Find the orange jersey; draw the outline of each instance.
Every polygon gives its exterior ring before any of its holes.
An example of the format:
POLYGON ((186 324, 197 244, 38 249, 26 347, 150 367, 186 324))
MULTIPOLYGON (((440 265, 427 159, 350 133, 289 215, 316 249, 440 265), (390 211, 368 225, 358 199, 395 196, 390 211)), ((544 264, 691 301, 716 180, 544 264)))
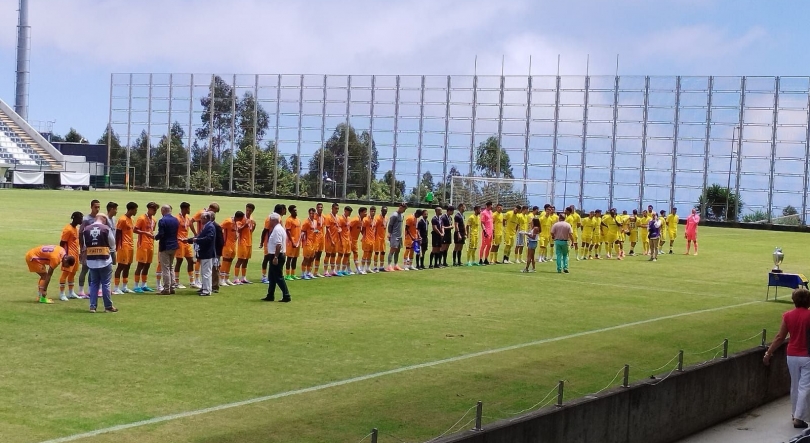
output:
POLYGON ((236 225, 234 222, 233 217, 229 217, 220 224, 223 233, 224 245, 225 248, 234 248, 236 244, 237 238, 237 230, 236 225))
POLYGON ((419 237, 417 229, 417 221, 415 215, 411 215, 405 218, 405 237, 406 241, 410 240, 411 241, 415 241, 419 237))
POLYGON ((317 218, 313 220, 314 219, 307 218, 302 225, 302 232, 304 243, 309 247, 314 247, 318 245, 319 239, 319 235, 314 231, 319 230, 319 224, 317 218))
POLYGON ((371 243, 373 244, 376 240, 377 229, 376 227, 377 225, 371 217, 367 217, 363 222, 364 231, 363 240, 364 243, 371 243))
POLYGON ((325 234, 324 234, 327 241, 332 244, 336 244, 340 243, 341 231, 339 221, 339 216, 329 213, 325 218, 323 226, 324 226, 325 234))
POLYGON ((27 261, 35 262, 43 266, 48 266, 53 269, 60 265, 63 258, 67 253, 65 249, 59 246, 50 245, 47 245, 34 248, 27 253, 26 256, 27 261))
POLYGON ((194 222, 192 218, 187 215, 179 214, 176 217, 179 223, 178 231, 177 236, 178 240, 184 240, 189 237, 188 233, 191 226, 193 222, 194 222))
POLYGON ((134 249, 134 222, 132 218, 125 215, 125 216, 119 218, 116 225, 116 230, 121 232, 121 235, 116 235, 117 245, 118 249, 134 249))
POLYGON ((252 234, 255 227, 255 221, 251 218, 246 217, 243 221, 237 225, 238 235, 239 233, 238 239, 239 245, 245 248, 252 248, 252 234))
POLYGON ((192 218, 192 222, 196 224, 196 233, 200 233, 202 229, 202 220, 201 218, 203 213, 207 211, 207 208, 199 210, 192 218))
POLYGON ((360 236, 363 224, 363 223, 358 216, 352 218, 349 222, 349 226, 350 238, 352 242, 357 242, 360 236))
POLYGON ((338 224, 340 231, 340 238, 342 242, 348 242, 350 239, 350 223, 349 218, 344 215, 339 217, 338 218, 338 224))
MULTIPOLYGON (((146 214, 142 214, 137 220, 135 224, 135 229, 154 234, 154 231, 156 223, 153 217, 151 217, 146 214)), ((151 250, 154 248, 154 238, 143 234, 139 234, 137 247, 138 249, 151 250)))
POLYGON ((302 226, 301 221, 297 218, 288 217, 285 222, 284 226, 287 233, 287 243, 289 247, 300 247, 301 243, 301 238, 302 226))
POLYGON ((63 229, 61 234, 60 243, 65 243, 67 247, 67 254, 72 256, 78 258, 80 254, 80 248, 78 236, 78 226, 72 226, 71 224, 67 224, 63 229))
POLYGON ((385 237, 387 218, 381 215, 376 215, 374 222, 378 240, 385 237))

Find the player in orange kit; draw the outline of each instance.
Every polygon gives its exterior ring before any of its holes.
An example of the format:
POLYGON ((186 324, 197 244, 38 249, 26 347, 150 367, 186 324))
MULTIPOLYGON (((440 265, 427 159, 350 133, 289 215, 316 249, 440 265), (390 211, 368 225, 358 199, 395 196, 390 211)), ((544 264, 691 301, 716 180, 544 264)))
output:
POLYGON ((295 275, 298 258, 301 253, 301 230, 302 232, 301 222, 297 217, 297 209, 296 205, 290 205, 288 209, 290 214, 285 221, 285 230, 287 235, 285 272, 286 271, 285 279, 291 281, 301 279, 295 275))
POLYGON ((413 256, 413 243, 419 241, 419 235, 417 229, 417 219, 421 217, 422 210, 418 209, 411 215, 405 218, 405 222, 404 245, 405 246, 404 265, 406 270, 416 270, 416 267, 412 264, 413 256))
POLYGON ((155 291, 147 286, 149 269, 153 260, 154 252, 154 231, 156 224, 154 217, 158 208, 157 202, 149 202, 147 205, 147 212, 139 217, 136 222, 134 228, 134 232, 138 235, 138 239, 136 251, 136 258, 137 264, 135 272, 135 293, 150 292, 155 291))
MULTIPOLYGON (((362 232, 363 224, 366 217, 367 209, 364 207, 360 207, 358 211, 358 216, 352 217, 349 223, 350 239, 350 248, 353 258, 354 266, 357 273, 360 273, 361 268, 360 267, 358 244, 359 239, 362 232)), ((350 271, 350 275, 356 274, 350 271)))
POLYGON ((350 235, 350 221, 353 210, 350 206, 345 206, 343 215, 338 218, 339 231, 340 235, 340 241, 338 251, 338 275, 347 276, 351 275, 350 271, 349 258, 351 254, 350 235))
POLYGON ((233 260, 236 256, 237 240, 238 233, 237 228, 244 220, 244 213, 241 211, 237 211, 234 216, 226 219, 220 224, 222 230, 224 243, 222 254, 222 262, 220 268, 220 281, 222 286, 238 285, 235 278, 233 282, 229 280, 231 267, 233 260))
POLYGON ((314 208, 308 209, 308 218, 302 223, 302 233, 301 242, 303 246, 302 279, 307 280, 315 278, 312 267, 316 251, 318 247, 320 228, 319 219, 314 208))
POLYGON ((338 274, 336 262, 339 248, 340 248, 340 233, 341 235, 338 219, 339 204, 333 203, 331 207, 331 212, 325 217, 324 224, 324 237, 326 258, 324 264, 324 277, 341 276, 343 274, 338 274))
POLYGON ((374 259, 374 271, 376 272, 385 271, 385 252, 387 217, 386 217, 388 210, 387 206, 381 206, 381 213, 374 218, 375 230, 374 259))
POLYGON ((239 284, 252 284, 246 277, 248 263, 252 256, 252 235, 255 229, 256 224, 251 215, 255 210, 255 205, 249 202, 246 206, 245 215, 243 219, 237 226, 238 236, 237 253, 237 261, 235 267, 235 277, 232 283, 239 284))
POLYGON ((325 218, 323 215, 323 204, 319 202, 316 206, 316 218, 319 228, 317 233, 315 234, 318 239, 318 243, 315 245, 314 266, 312 274, 312 278, 321 278, 325 276, 319 273, 319 269, 321 264, 321 258, 325 249, 325 233, 323 230, 325 223, 325 218))
POLYGON ((75 276, 78 266, 80 254, 80 248, 78 234, 78 226, 82 223, 83 215, 81 212, 77 211, 71 214, 71 222, 63 228, 60 240, 60 246, 67 251, 67 254, 75 258, 75 262, 73 266, 63 266, 61 270, 60 281, 60 301, 67 301, 70 299, 79 299, 79 297, 74 291, 75 276), (65 293, 66 282, 68 289, 68 294, 65 293))
POLYGON ((377 233, 375 220, 376 216, 376 207, 371 205, 369 217, 365 218, 363 222, 362 233, 363 238, 362 243, 363 256, 360 270, 360 274, 364 275, 370 272, 375 273, 378 271, 372 267, 372 256, 376 242, 377 233))
POLYGON ((127 287, 130 268, 134 258, 134 234, 135 220, 132 219, 137 213, 138 205, 134 202, 130 202, 126 205, 127 211, 124 216, 120 217, 116 224, 116 248, 117 266, 114 277, 114 286, 112 294, 117 295, 134 292, 127 287))
POLYGON ((29 271, 39 275, 38 290, 38 299, 39 303, 49 304, 54 302, 47 298, 47 290, 53 273, 58 265, 67 268, 76 266, 77 260, 72 256, 68 255, 67 251, 61 246, 46 245, 34 248, 28 251, 25 258, 29 271))
MULTIPOLYGON (((201 217, 204 212, 212 212, 216 214, 220 211, 220 206, 216 202, 212 202, 207 209, 202 209, 196 212, 192 218, 193 222, 194 222, 190 228, 194 236, 201 232, 203 225, 201 217)), ((201 287, 200 274, 200 265, 199 261, 196 261, 194 269, 194 279, 195 285, 192 287, 201 287)))
POLYGON ((183 259, 187 261, 187 271, 189 279, 189 284, 192 288, 196 288, 194 273, 194 254, 193 245, 185 241, 189 236, 189 231, 194 222, 190 215, 190 205, 187 201, 180 204, 180 212, 175 216, 179 223, 177 238, 178 240, 178 248, 175 253, 176 262, 174 271, 176 286, 177 289, 185 289, 186 287, 180 284, 180 271, 183 259))

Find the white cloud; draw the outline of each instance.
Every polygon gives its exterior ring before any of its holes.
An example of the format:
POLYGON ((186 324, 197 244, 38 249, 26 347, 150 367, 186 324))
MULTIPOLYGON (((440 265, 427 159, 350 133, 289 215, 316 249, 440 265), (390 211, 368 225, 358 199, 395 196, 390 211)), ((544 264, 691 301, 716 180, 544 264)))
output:
MULTIPOLYGON (((223 2, 218 0, 110 1, 76 0, 69 2, 53 0, 31 3, 34 49, 53 48, 72 61, 105 66, 112 70, 134 66, 164 64, 164 70, 215 70, 227 72, 389 72, 388 66, 403 66, 402 60, 423 69, 431 67, 438 53, 454 62, 461 56, 475 52, 475 46, 487 45, 487 35, 495 17, 502 19, 512 17, 527 6, 525 0, 492 1, 470 0, 381 2, 368 0, 341 2, 316 1, 300 2, 241 0, 223 2), (471 34, 478 37, 470 41, 471 34)), ((0 36, 0 45, 8 47, 14 45, 14 34, 4 31, 0 36)), ((16 17, 16 11, 2 12, 4 17, 16 17)))
POLYGON ((735 57, 768 35, 765 29, 757 26, 751 28, 741 35, 732 35, 725 29, 703 24, 701 25, 683 26, 662 30, 645 37, 638 47, 639 56, 643 57, 647 56, 664 57, 685 62, 703 61, 719 57, 724 58, 735 57))

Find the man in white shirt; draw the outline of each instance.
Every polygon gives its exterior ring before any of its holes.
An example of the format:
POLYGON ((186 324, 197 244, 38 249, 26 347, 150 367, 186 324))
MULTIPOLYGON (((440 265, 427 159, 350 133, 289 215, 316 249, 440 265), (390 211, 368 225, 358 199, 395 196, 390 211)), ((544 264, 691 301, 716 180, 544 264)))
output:
POLYGON ((283 275, 283 270, 286 260, 286 251, 287 235, 285 230, 281 223, 281 216, 277 213, 272 213, 269 218, 270 226, 270 234, 267 240, 267 250, 270 260, 268 275, 269 285, 267 295, 262 301, 276 301, 274 296, 276 287, 278 285, 282 292, 282 297, 281 302, 290 302, 291 300, 287 285, 283 275))

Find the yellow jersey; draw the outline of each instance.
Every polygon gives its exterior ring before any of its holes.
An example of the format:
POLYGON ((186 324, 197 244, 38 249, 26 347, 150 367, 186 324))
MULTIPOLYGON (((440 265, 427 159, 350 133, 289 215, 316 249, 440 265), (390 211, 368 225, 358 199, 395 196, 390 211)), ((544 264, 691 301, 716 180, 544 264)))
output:
POLYGON ((677 230, 679 219, 678 215, 674 214, 669 214, 666 219, 666 223, 668 230, 673 231, 677 230))
POLYGON ((516 214, 512 209, 505 214, 504 219, 506 222, 506 230, 507 236, 511 236, 512 234, 516 233, 518 226, 519 221, 518 216, 521 214, 516 214))
POLYGON ((651 217, 649 216, 645 217, 641 216, 639 216, 637 220, 637 224, 639 228, 639 230, 640 228, 644 234, 645 232, 645 236, 646 238, 646 233, 648 230, 649 222, 651 221, 651 217))
POLYGON ((518 228, 521 231, 526 231, 528 228, 528 216, 529 215, 520 213, 516 215, 518 228))
POLYGON ((480 216, 473 213, 467 219, 467 225, 469 228, 469 237, 478 237, 480 233, 481 222, 480 221, 480 216))
POLYGON ((492 216, 493 218, 493 229, 495 237, 499 237, 503 235, 503 227, 504 229, 503 223, 504 217, 503 213, 497 212, 493 212, 492 216))
POLYGON ((547 238, 551 238, 551 228, 555 220, 555 214, 549 215, 545 213, 540 216, 541 232, 541 236, 547 238))
POLYGON ((607 225, 607 231, 609 236, 618 235, 619 229, 620 224, 616 218, 610 215, 606 215, 602 217, 602 222, 607 225))
POLYGON ((594 226, 593 219, 589 217, 587 217, 581 221, 582 229, 583 236, 588 237, 593 235, 594 226))

